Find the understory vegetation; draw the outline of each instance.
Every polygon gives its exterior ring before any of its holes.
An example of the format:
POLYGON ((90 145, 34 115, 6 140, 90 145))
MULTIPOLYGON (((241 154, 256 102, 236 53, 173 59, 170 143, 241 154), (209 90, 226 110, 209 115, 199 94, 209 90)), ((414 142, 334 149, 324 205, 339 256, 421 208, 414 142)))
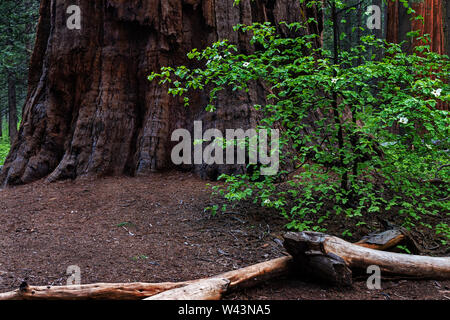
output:
MULTIPOLYGON (((449 168, 449 116, 442 106, 450 102, 450 58, 432 52, 426 35, 422 37, 413 32, 408 35, 422 42, 410 53, 404 51, 401 44, 388 43, 371 35, 360 36, 360 44, 343 51, 338 42, 346 36, 337 32, 337 10, 345 10, 345 5, 340 1, 330 1, 327 9, 332 33, 331 45, 316 48, 313 41, 320 35, 297 31, 307 30, 307 25, 299 23, 282 24, 294 33, 307 34, 288 38, 279 36, 277 28, 269 23, 235 26, 235 32, 251 33, 251 43, 256 49, 252 54, 244 54, 225 39, 203 50, 193 50, 187 57, 202 62, 204 67, 191 69, 184 66, 162 68, 161 72, 151 74, 150 80, 159 79, 161 84, 170 83, 169 94, 182 97, 189 106, 189 93, 196 90, 210 90, 210 102, 206 110, 215 111, 215 100, 219 92, 228 89, 239 92, 248 91, 251 84, 261 84, 266 90, 265 105, 254 105, 265 116, 259 129, 281 127, 281 162, 284 169, 274 176, 261 176, 258 169, 251 174, 220 176, 225 185, 214 188, 214 192, 225 197, 231 204, 249 199, 264 207, 275 208, 289 221, 286 227, 297 230, 326 231, 326 222, 338 216, 351 221, 356 227, 364 225, 370 216, 385 214, 400 217, 403 227, 411 229, 418 225, 434 230, 443 245, 450 241, 448 188, 449 168), (425 216, 437 217, 434 225, 422 221, 425 216), (310 121, 311 115, 315 115, 315 121, 310 121)), ((214 213, 221 209, 226 210, 227 205, 208 208, 214 213)))
MULTIPOLYGON (((5 131, 4 129, 1 137, 0 138, 0 166, 3 165, 7 155, 8 155, 10 148, 10 144, 9 140, 7 126, 5 131)), ((3 128, 5 127, 4 125, 3 128)))

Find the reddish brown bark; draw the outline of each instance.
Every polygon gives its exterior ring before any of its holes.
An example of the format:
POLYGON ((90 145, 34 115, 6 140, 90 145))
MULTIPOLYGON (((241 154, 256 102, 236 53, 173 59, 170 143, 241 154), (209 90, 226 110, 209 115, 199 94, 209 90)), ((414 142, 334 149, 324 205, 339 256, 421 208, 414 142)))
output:
MULTIPOLYGON (((411 29, 410 17, 407 13, 407 11, 402 4, 398 0, 394 1, 389 0, 387 8, 387 20, 386 41, 394 43, 399 43, 408 39, 406 35, 411 29)), ((407 41, 404 46, 404 50, 410 50, 411 46, 407 41)))
MULTIPOLYGON (((205 113, 206 95, 200 94, 192 98, 192 106, 186 110, 181 100, 171 98, 167 93, 167 89, 147 80, 147 75, 163 66, 187 64, 186 53, 194 48, 202 48, 216 40, 226 38, 239 45, 242 50, 250 50, 247 36, 233 32, 233 26, 239 23, 249 24, 254 21, 301 21, 318 14, 295 0, 242 0, 239 6, 233 6, 234 0, 103 0, 99 1, 83 0, 77 1, 82 13, 82 30, 69 30, 66 26, 67 8, 74 1, 64 0, 42 0, 36 45, 31 62, 28 97, 24 108, 23 121, 16 141, 13 145, 0 176, 0 183, 6 185, 27 183, 47 176, 52 180, 92 176, 128 174, 144 174, 170 166, 171 134, 174 129, 181 128, 191 129, 194 120, 204 120, 204 130, 213 127, 220 129, 255 127, 259 119, 252 106, 260 101, 263 89, 256 85, 245 95, 225 94, 219 97, 216 113, 205 113)), ((213 178, 221 173, 245 169, 241 166, 200 166, 194 169, 203 176, 213 178)))
POLYGON ((444 37, 445 47, 445 51, 447 55, 450 55, 450 0, 443 0, 444 12, 444 37))
MULTIPOLYGON (((422 2, 412 4, 412 8, 416 11, 416 15, 424 17, 423 24, 421 20, 416 20, 412 22, 412 30, 420 30, 420 35, 422 36, 426 34, 429 34, 431 38, 431 51, 441 54, 445 54, 444 33, 444 21, 443 8, 444 2, 441 0, 425 0, 422 2)), ((421 45, 417 40, 413 45, 421 45)))
MULTIPOLYGON (((448 48, 446 52, 446 38, 444 34, 444 26, 448 24, 448 19, 444 13, 448 11, 448 0, 423 0, 419 2, 411 2, 411 6, 416 12, 413 16, 422 16, 424 20, 409 20, 413 17, 408 14, 402 3, 398 1, 388 1, 388 8, 387 41, 397 43, 406 40, 410 41, 407 37, 407 33, 412 30, 419 31, 421 36, 425 34, 429 34, 431 39, 431 50, 440 54, 449 54, 448 48)), ((415 39, 414 42, 406 47, 411 50, 411 45, 414 46, 421 44, 415 39)))
MULTIPOLYGON (((424 44, 421 40, 417 40, 418 37, 411 39, 407 37, 407 33, 411 31, 419 31, 420 36, 429 35, 431 41, 429 46, 433 52, 450 55, 449 47, 450 37, 448 28, 450 16, 449 0, 424 0, 417 2, 410 2, 411 7, 416 11, 413 16, 407 14, 407 12, 402 3, 397 0, 396 2, 388 1, 388 8, 387 41, 397 43, 407 40, 403 49, 411 52, 414 47, 424 44), (423 20, 411 20, 412 17, 417 17, 419 16, 423 17, 423 20)), ((449 104, 439 101, 436 107, 439 109, 448 110, 449 104)))

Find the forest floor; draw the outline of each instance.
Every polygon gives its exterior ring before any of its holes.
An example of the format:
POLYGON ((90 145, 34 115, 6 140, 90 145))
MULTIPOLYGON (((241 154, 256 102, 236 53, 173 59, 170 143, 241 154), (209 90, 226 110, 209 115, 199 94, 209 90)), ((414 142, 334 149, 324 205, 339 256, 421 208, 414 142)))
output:
MULTIPOLYGON (((245 203, 239 205, 233 212, 212 216, 204 212, 204 208, 213 203, 206 182, 188 173, 170 172, 146 177, 136 177, 106 178, 93 181, 86 180, 70 181, 49 184, 38 182, 29 185, 0 190, 0 292, 15 290, 24 280, 31 285, 65 285, 67 280, 67 266, 76 265, 80 267, 82 283, 111 282, 149 282, 180 281, 206 277, 285 255, 281 242, 285 221, 277 213, 245 203)), ((450 300, 450 281, 420 281, 388 280, 382 281, 382 290, 368 291, 364 278, 355 282, 354 287, 345 289, 336 288, 305 279, 276 279, 259 287, 230 295, 227 299, 290 299, 375 299, 386 300, 421 299, 450 300)))

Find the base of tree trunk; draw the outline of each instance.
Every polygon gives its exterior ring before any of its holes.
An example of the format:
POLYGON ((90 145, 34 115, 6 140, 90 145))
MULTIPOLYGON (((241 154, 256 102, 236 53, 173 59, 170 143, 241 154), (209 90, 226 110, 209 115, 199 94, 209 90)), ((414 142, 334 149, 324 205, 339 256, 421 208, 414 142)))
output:
MULTIPOLYGON (((72 0, 42 0, 35 46, 30 65, 28 95, 25 103, 21 127, 0 175, 0 187, 29 183, 46 177, 48 181, 117 175, 143 175, 173 167, 170 151, 179 141, 171 141, 172 133, 179 128, 193 132, 194 121, 202 121, 204 131, 214 128, 224 132, 228 129, 253 129, 259 126, 262 115, 252 106, 264 103, 265 91, 258 83, 251 84, 247 93, 225 92, 217 97, 216 112, 207 112, 205 108, 209 99, 208 89, 191 93, 189 108, 184 107, 183 99, 168 94, 168 86, 148 81, 148 76, 164 67, 185 65, 196 69, 199 63, 188 60, 187 53, 195 48, 202 49, 216 41, 227 39, 242 51, 248 53, 255 49, 250 43, 251 36, 233 31, 236 24, 250 25, 254 22, 269 22, 273 23, 301 21, 305 22, 314 17, 320 24, 309 23, 308 30, 299 30, 298 33, 321 33, 322 17, 315 8, 310 8, 296 0, 253 1, 243 0, 236 6, 234 0, 154 0, 102 1, 82 0, 76 1, 82 13, 82 30, 72 30, 66 27, 67 8, 74 4, 72 0)), ((185 165, 203 178, 214 180, 223 173, 243 173, 248 169, 246 165, 185 165)), ((286 35, 292 31, 279 25, 279 33, 286 35)), ((316 46, 320 46, 320 39, 316 39, 316 46)))

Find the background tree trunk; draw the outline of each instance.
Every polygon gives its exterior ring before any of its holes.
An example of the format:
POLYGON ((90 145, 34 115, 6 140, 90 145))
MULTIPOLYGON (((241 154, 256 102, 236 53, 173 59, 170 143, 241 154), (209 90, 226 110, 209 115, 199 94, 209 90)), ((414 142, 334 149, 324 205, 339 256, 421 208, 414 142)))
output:
MULTIPOLYGON (((417 2, 409 1, 412 8, 416 11, 415 16, 422 16, 424 20, 410 20, 412 16, 408 15, 402 3, 397 0, 396 2, 388 1, 388 10, 387 41, 397 43, 407 40, 403 49, 410 53, 414 47, 422 44, 422 42, 408 38, 407 33, 411 31, 419 31, 421 36, 429 33, 431 41, 430 46, 432 51, 437 53, 450 55, 450 48, 449 44, 450 34, 448 29, 450 17, 449 0, 422 0, 417 2)), ((449 103, 439 102, 435 108, 449 110, 449 103)))
POLYGON ((413 30, 419 30, 421 35, 430 34, 431 38, 431 49, 435 52, 441 54, 450 54, 448 43, 449 39, 448 26, 444 33, 444 27, 449 25, 450 13, 448 4, 449 0, 423 0, 416 2, 410 1, 411 7, 416 11, 415 15, 424 17, 423 24, 421 20, 410 21, 411 17, 407 12, 403 5, 398 1, 393 2, 391 1, 388 2, 388 13, 387 40, 391 42, 398 43, 408 39, 408 44, 406 49, 411 50, 412 47, 419 44, 415 40, 413 44, 407 37, 407 33, 413 30))
POLYGON ((407 38, 407 33, 411 31, 411 22, 410 20, 411 16, 407 14, 407 10, 402 3, 398 1, 388 1, 387 16, 387 20, 386 41, 394 43, 399 43, 406 40, 406 42, 403 48, 406 51, 410 51, 412 47, 408 37, 407 38))
MULTIPOLYGON (((240 23, 249 24, 255 21, 301 21, 311 16, 318 17, 317 12, 294 0, 242 0, 239 6, 233 6, 234 0, 106 0, 98 1, 78 0, 82 16, 82 30, 69 30, 66 26, 67 8, 73 1, 42 0, 36 42, 29 75, 29 90, 18 138, 13 145, 0 178, 0 182, 11 185, 26 183, 48 176, 52 180, 91 176, 130 174, 144 174, 170 166, 171 134, 177 128, 192 129, 194 120, 203 120, 205 129, 214 127, 220 130, 238 128, 246 129, 256 127, 259 117, 251 106, 261 101, 263 89, 256 85, 246 95, 224 94, 219 97, 216 113, 204 112, 207 97, 202 93, 193 97, 191 107, 185 108, 180 100, 168 96, 166 87, 147 81, 147 75, 163 66, 190 65, 185 54, 193 48, 202 48, 214 41, 226 38, 240 46, 241 50, 249 51, 248 36, 233 32, 233 26, 240 23)), ((216 178, 220 173, 246 170, 243 166, 199 166, 194 169, 203 177, 216 178)))
POLYGON ((450 56, 450 0, 443 0, 444 10, 444 34, 445 50, 446 54, 450 56))
MULTIPOLYGON (((383 0, 372 0, 372 4, 377 6, 380 7, 382 16, 381 17, 381 28, 379 29, 375 29, 373 30, 373 34, 376 38, 381 39, 385 39, 386 37, 387 24, 386 13, 386 5, 383 0)), ((374 49, 377 59, 381 59, 382 58, 384 54, 383 50, 376 50, 374 49)))
MULTIPOLYGON (((445 54, 444 31, 444 25, 445 23, 444 16, 445 18, 444 11, 445 0, 424 0, 421 2, 413 3, 412 6, 415 11, 417 15, 424 17, 424 24, 419 20, 412 22, 412 30, 420 30, 421 35, 430 34, 431 40, 431 51, 441 54, 445 54)), ((414 45, 420 45, 421 43, 415 41, 414 45)))
POLYGON ((11 72, 9 72, 8 75, 8 97, 9 119, 9 135, 11 143, 14 141, 17 135, 17 107, 16 84, 16 79, 15 75, 11 72))

